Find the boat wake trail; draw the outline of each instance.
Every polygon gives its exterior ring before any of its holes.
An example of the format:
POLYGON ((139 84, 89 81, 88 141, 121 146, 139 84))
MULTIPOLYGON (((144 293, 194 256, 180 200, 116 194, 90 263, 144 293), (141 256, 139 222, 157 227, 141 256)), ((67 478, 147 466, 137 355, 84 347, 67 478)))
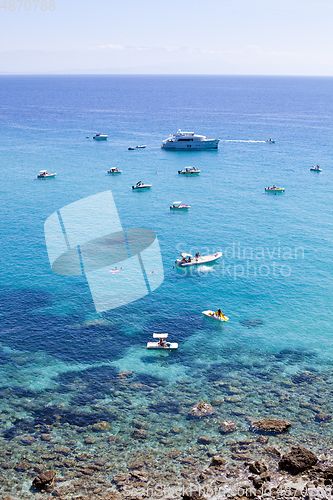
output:
POLYGON ((220 142, 228 142, 245 143, 264 143, 267 141, 263 140, 220 140, 220 142))

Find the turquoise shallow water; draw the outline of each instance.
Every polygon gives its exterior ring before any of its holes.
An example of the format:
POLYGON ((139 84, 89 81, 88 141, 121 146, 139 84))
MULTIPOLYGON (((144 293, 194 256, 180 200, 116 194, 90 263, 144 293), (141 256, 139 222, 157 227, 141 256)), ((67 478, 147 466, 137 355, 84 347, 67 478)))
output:
MULTIPOLYGON (((19 436, 38 432, 34 426, 47 406, 62 408, 73 436, 82 425, 88 433, 92 423, 110 418, 113 422, 112 434, 128 436, 127 424, 142 410, 153 427, 162 413, 169 427, 180 424, 186 435, 176 445, 185 450, 203 429, 189 424, 186 415, 189 407, 203 398, 208 401, 239 395, 218 409, 217 421, 205 430, 214 435, 219 417, 236 419, 242 432, 247 432, 246 416, 282 416, 299 423, 290 431, 295 439, 311 437, 318 442, 318 425, 314 421, 315 411, 330 412, 333 347, 332 342, 332 240, 331 227, 333 192, 332 155, 332 78, 209 77, 118 77, 1 77, 0 157, 1 193, 1 237, 0 258, 2 291, 0 298, 1 336, 0 380, 4 413, 1 440, 4 448, 13 440, 20 451, 19 436), (44 221, 66 204, 111 189, 123 227, 146 227, 157 232, 164 265, 164 281, 158 289, 137 302, 97 315, 85 277, 58 276, 51 271, 44 238, 44 221), (218 151, 180 152, 161 150, 161 141, 178 128, 187 129, 221 140, 218 151), (223 258, 216 264, 186 271, 174 269, 174 261, 181 251, 203 254, 223 250, 223 258), (154 331, 170 333, 170 339, 180 342, 178 353, 150 353, 144 347, 154 331), (229 323, 221 325, 202 317, 202 310, 220 308, 230 317, 229 323), (200 177, 182 178, 176 171, 191 164, 201 169, 200 177), (176 199, 191 205, 189 213, 170 213, 169 206, 176 199), (59 173, 55 180, 39 182, 35 177, 42 168, 59 173), (139 180, 154 184, 149 192, 132 192, 131 185, 139 180), (265 194, 264 187, 274 184, 285 187, 284 195, 265 194), (133 370, 127 385, 119 387, 118 372, 133 370), (108 142, 92 141, 95 131, 109 134, 108 142), (116 177, 107 175, 106 170, 115 165, 124 173, 116 177), (148 148, 128 152, 128 147, 146 143, 148 148), (317 162, 323 169, 320 174, 308 170, 317 162), (270 136, 276 140, 275 144, 264 143, 270 136)), ((124 456, 139 445, 130 438, 124 456)), ((146 447, 159 448, 153 433, 146 447)), ((63 431, 57 427, 57 443, 65 439, 63 431)), ((80 433, 75 446, 85 448, 80 433)))

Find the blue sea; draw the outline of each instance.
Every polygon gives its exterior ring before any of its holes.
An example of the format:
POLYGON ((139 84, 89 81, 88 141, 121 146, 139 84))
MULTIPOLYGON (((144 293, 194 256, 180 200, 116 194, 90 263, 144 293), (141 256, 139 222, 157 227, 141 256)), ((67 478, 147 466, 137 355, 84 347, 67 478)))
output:
MULTIPOLYGON (((73 463, 82 452, 114 463, 113 473, 126 471, 130 459, 149 450, 157 464, 175 448, 202 466, 207 462, 207 447, 196 443, 201 434, 212 437, 208 452, 224 454, 232 462, 229 437, 218 432, 219 421, 232 419, 239 426, 231 439, 254 439, 248 423, 255 418, 285 418, 293 424, 287 436, 269 438, 284 451, 294 443, 305 444, 316 452, 324 452, 333 433, 332 424, 317 422, 316 414, 331 414, 333 370, 332 245, 333 168, 333 78, 212 76, 6 76, 0 77, 1 272, 0 316, 1 322, 0 365, 0 456, 12 455, 12 466, 0 492, 30 497, 28 488, 20 490, 12 483, 29 484, 30 475, 13 467, 24 456, 29 464, 60 470, 59 458, 41 459, 61 446, 67 446, 73 463), (111 190, 122 226, 152 229, 157 235, 163 262, 163 283, 155 290, 134 302, 97 314, 86 276, 61 276, 51 270, 43 228, 48 217, 73 202, 111 190), (179 128, 221 140, 218 150, 185 152, 161 149, 162 141, 179 128), (173 266, 180 252, 199 253, 224 252, 217 263, 181 271, 173 266), (178 352, 149 352, 145 347, 154 332, 168 332, 170 341, 179 342, 178 352), (191 407, 202 400, 214 404, 215 417, 194 421, 186 416, 191 407), (221 308, 230 320, 222 324, 204 317, 201 311, 221 308), (201 170, 199 177, 178 176, 178 169, 193 165, 201 170), (168 207, 177 199, 191 206, 187 213, 173 213, 168 207), (153 184, 147 192, 135 192, 130 187, 140 180, 153 184), (137 440, 132 432, 140 423, 147 431, 146 439, 137 440), (37 180, 38 171, 58 172, 55 179, 37 180), (274 195, 263 190, 274 184, 285 188, 285 193, 274 195), (93 141, 96 131, 109 135, 107 141, 93 141), (110 167, 118 167, 123 173, 115 177, 106 173, 110 167), (95 432, 99 422, 108 422, 104 432, 95 432), (323 172, 309 171, 317 163, 323 172), (143 143, 146 149, 127 150, 143 143), (30 445, 23 444, 26 436, 32 437, 30 445), (51 440, 39 438, 47 432, 51 440)), ((173 463, 175 479, 181 466, 173 463)))

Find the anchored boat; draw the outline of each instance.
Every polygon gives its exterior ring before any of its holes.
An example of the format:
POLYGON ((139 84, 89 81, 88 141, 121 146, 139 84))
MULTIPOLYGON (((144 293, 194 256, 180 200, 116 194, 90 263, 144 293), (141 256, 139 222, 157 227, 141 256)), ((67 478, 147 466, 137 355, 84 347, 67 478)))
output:
POLYGON ((109 174, 120 174, 123 172, 116 167, 113 167, 111 168, 106 172, 109 174))
POLYGON ((317 165, 312 167, 311 166, 310 171, 312 171, 321 172, 322 170, 319 165, 317 165))
POLYGON ((165 139, 162 143, 162 148, 169 149, 195 150, 210 149, 217 149, 218 147, 219 139, 208 139, 204 136, 195 134, 194 132, 182 132, 179 128, 178 131, 173 135, 170 134, 169 138, 165 139))
POLYGON ((148 342, 147 345, 147 349, 164 349, 173 350, 178 349, 178 343, 171 343, 166 341, 165 339, 169 337, 167 333, 162 334, 154 333, 153 336, 154 339, 159 339, 158 341, 152 342, 148 342))
POLYGON ((146 184, 141 181, 139 181, 136 185, 132 186, 132 189, 140 190, 149 189, 153 186, 150 184, 146 184))
POLYGON ((215 312, 210 310, 203 311, 202 314, 210 318, 221 322, 225 322, 229 320, 229 318, 222 313, 221 309, 217 309, 219 310, 215 312))
POLYGON ((175 263, 180 267, 185 267, 203 264, 205 264, 216 261, 217 260, 222 256, 222 252, 217 252, 214 254, 209 255, 205 256, 201 256, 198 252, 194 257, 190 254, 182 253, 180 259, 176 259, 175 263))
POLYGON ((39 174, 37 176, 38 179, 44 179, 55 178, 57 174, 58 173, 49 173, 45 170, 41 170, 39 174))
POLYGON ((274 194, 278 193, 282 193, 285 192, 285 188, 280 187, 276 187, 274 184, 272 187, 269 187, 265 188, 265 192, 276 193, 274 194))
POLYGON ((201 171, 202 170, 197 169, 194 167, 186 167, 185 169, 181 170, 178 171, 178 174, 185 175, 199 175, 201 171))
POLYGON ((98 133, 97 135, 96 133, 93 137, 93 139, 100 141, 103 140, 107 140, 108 136, 104 134, 98 133))
POLYGON ((187 210, 191 207, 188 205, 184 204, 183 205, 181 201, 175 201, 171 207, 170 205, 170 209, 173 210, 187 210))

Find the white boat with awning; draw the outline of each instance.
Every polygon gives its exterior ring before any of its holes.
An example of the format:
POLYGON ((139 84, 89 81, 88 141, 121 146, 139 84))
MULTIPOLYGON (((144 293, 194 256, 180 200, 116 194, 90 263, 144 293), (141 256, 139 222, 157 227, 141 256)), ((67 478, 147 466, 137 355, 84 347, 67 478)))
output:
POLYGON ((153 335, 154 340, 155 339, 159 339, 158 341, 152 342, 148 342, 147 345, 147 349, 162 349, 167 350, 167 349, 171 350, 178 349, 178 343, 171 343, 166 341, 167 337, 168 339, 168 334, 166 333, 163 334, 155 333, 153 335))
POLYGON ((181 201, 175 201, 170 207, 171 210, 187 210, 191 207, 188 205, 184 204, 183 205, 181 201))
POLYGON ((57 174, 58 173, 49 173, 45 170, 41 170, 39 174, 37 176, 38 179, 42 179, 55 178, 57 174))
POLYGON ((178 174, 183 175, 199 175, 201 171, 201 170, 196 168, 192 166, 193 167, 184 167, 186 168, 178 171, 178 174))

